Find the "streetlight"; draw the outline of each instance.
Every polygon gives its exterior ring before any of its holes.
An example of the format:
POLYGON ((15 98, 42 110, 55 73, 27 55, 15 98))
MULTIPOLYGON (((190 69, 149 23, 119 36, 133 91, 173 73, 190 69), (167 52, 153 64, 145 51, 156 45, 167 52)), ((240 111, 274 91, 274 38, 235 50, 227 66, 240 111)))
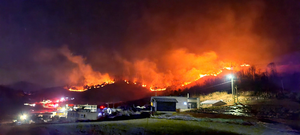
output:
POLYGON ((227 75, 227 76, 230 80, 231 78, 231 83, 232 97, 235 104, 235 95, 234 90, 233 81, 234 75, 232 74, 227 75))

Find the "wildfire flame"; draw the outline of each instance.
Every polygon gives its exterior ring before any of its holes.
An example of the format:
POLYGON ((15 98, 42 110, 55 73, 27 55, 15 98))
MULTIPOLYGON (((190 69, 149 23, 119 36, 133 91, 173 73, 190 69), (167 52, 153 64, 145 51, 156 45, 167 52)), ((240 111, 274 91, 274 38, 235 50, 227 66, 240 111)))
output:
MULTIPOLYGON (((196 81, 204 77, 209 76, 217 76, 223 72, 223 70, 219 70, 219 72, 208 74, 200 74, 199 77, 194 80, 195 81, 196 81)), ((79 87, 75 87, 67 89, 70 91, 77 92, 83 92, 89 90, 87 89, 83 89, 79 87)), ((159 88, 152 86, 153 87, 149 87, 150 91, 163 91, 167 89, 165 88, 159 88)), ((102 85, 100 86, 103 87, 108 84, 112 84, 116 82, 113 81, 107 81, 102 85)), ((183 82, 185 83, 181 84, 182 88, 184 86, 186 86, 192 83, 193 82, 183 82)), ((248 67, 251 65, 247 64, 243 64, 239 66, 243 67, 248 67)), ((230 67, 225 67, 222 69, 231 70, 234 68, 230 67)), ((143 84, 142 83, 141 87, 147 87, 147 85, 143 84)), ((124 80, 125 83, 129 84, 129 81, 128 80, 124 80)), ((98 86, 94 86, 97 88, 100 88, 99 84, 98 86)), ((135 81, 133 84, 137 84, 135 81)))
POLYGON ((150 87, 150 90, 153 91, 163 91, 167 89, 165 88, 158 88, 154 89, 150 87))
MULTIPOLYGON (((241 67, 249 67, 249 64, 226 63, 217 60, 217 55, 213 52, 205 53, 202 55, 197 55, 190 53, 188 53, 184 50, 177 50, 169 52, 171 53, 162 58, 162 65, 166 65, 171 69, 167 69, 168 72, 163 72, 157 67, 161 66, 153 62, 148 60, 140 60, 133 62, 135 63, 126 62, 127 68, 133 68, 128 70, 134 71, 135 77, 125 77, 124 82, 128 84, 139 85, 146 88, 150 89, 150 91, 164 91, 167 87, 171 86, 180 87, 184 87, 204 77, 209 76, 217 76, 225 70, 237 70, 241 67)), ((69 50, 64 50, 63 53, 69 60, 78 66, 78 68, 74 68, 72 72, 74 73, 69 76, 70 82, 70 87, 66 88, 70 91, 77 92, 83 92, 88 90, 92 88, 97 88, 104 87, 107 85, 115 83, 115 78, 107 73, 103 73, 97 72, 92 69, 91 65, 85 64, 85 59, 79 56, 73 56, 69 50)))

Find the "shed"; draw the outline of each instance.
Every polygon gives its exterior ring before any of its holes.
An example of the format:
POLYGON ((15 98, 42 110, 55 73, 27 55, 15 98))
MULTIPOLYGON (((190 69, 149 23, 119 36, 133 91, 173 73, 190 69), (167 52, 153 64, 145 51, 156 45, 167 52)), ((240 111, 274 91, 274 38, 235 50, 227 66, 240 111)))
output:
POLYGON ((221 100, 207 100, 202 102, 201 101, 201 106, 204 107, 217 106, 221 106, 227 104, 221 100))
POLYGON ((178 101, 174 98, 164 98, 154 97, 156 98, 152 98, 152 101, 154 108, 155 106, 154 111, 176 111, 176 104, 178 101))

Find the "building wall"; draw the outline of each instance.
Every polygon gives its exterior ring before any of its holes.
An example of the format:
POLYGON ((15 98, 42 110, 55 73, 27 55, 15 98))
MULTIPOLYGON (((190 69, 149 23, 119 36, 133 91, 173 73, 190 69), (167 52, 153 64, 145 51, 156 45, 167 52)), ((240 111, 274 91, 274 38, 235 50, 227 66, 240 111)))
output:
POLYGON ((79 115, 78 112, 72 111, 68 111, 67 118, 67 119, 71 121, 75 121, 78 120, 79 115))
MULTIPOLYGON (((182 97, 168 96, 159 96, 155 97, 156 96, 152 97, 151 98, 151 102, 153 98, 170 98, 175 99, 179 102, 176 103, 176 109, 187 109, 187 97, 182 97), (186 101, 186 105, 184 104, 186 101)), ((156 106, 157 106, 156 102, 154 102, 153 105, 156 106)))
POLYGON ((176 104, 176 109, 188 109, 188 106, 187 97, 173 97, 179 102, 177 103, 176 104))
POLYGON ((87 105, 77 105, 78 109, 79 108, 85 107, 83 108, 89 110, 92 112, 97 112, 97 105, 91 105, 85 104, 87 105))
POLYGON ((97 112, 81 111, 69 111, 67 115, 67 119, 72 121, 81 120, 97 120, 98 118, 98 114, 97 112))
MULTIPOLYGON (((199 98, 190 98, 184 97, 168 96, 155 96, 151 97, 151 102, 153 98, 170 98, 175 99, 179 102, 176 103, 176 109, 190 109, 192 108, 188 108, 189 103, 197 103, 196 107, 199 108, 200 106, 200 102, 199 98)), ((153 104, 154 107, 157 107, 157 103, 155 101, 153 104)), ((155 110, 156 112, 156 109, 155 110)))
POLYGON ((94 112, 79 112, 79 116, 78 120, 97 120, 98 116, 98 113, 94 112))

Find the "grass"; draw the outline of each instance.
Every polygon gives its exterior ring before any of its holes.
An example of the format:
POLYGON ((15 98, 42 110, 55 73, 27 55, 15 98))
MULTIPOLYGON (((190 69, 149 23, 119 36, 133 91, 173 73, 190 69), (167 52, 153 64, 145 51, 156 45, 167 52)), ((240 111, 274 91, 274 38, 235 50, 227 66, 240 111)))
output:
POLYGON ((215 118, 230 119, 239 119, 249 121, 257 121, 257 119, 252 117, 239 116, 224 114, 217 114, 203 113, 187 112, 182 112, 179 114, 183 114, 190 115, 196 118, 215 118))
POLYGON ((26 126, 10 127, 11 129, 4 127, 0 127, 0 134, 8 134, 12 135, 21 133, 26 135, 38 133, 41 134, 149 134, 147 135, 157 134, 203 134, 262 134, 266 133, 271 134, 275 134, 278 132, 258 125, 252 126, 246 125, 230 124, 226 123, 210 122, 188 121, 177 120, 155 119, 149 118, 147 119, 140 119, 120 121, 111 121, 95 122, 79 123, 57 124, 26 126), (3 129, 10 131, 3 133, 3 129))

